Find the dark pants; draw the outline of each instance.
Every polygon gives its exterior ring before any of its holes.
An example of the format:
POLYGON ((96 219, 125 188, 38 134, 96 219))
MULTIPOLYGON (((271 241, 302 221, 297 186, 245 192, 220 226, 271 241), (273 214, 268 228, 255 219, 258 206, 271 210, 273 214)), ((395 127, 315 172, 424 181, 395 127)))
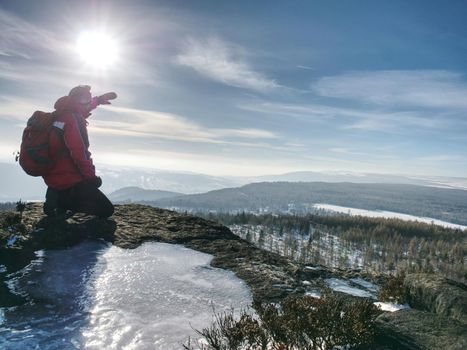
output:
POLYGON ((62 190, 56 190, 49 187, 46 194, 46 200, 44 204, 44 213, 49 216, 54 216, 63 214, 68 210, 97 216, 103 218, 110 217, 114 211, 114 206, 109 200, 93 183, 81 182, 68 189, 62 190))

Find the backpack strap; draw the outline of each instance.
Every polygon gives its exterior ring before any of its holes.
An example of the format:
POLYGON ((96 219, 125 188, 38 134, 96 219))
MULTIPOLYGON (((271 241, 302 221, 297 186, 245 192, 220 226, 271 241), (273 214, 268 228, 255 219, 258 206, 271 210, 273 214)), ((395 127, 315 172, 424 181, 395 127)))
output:
POLYGON ((80 123, 79 117, 77 113, 73 113, 73 115, 77 123, 79 129, 80 135, 85 146, 87 149, 89 146, 89 138, 86 130, 85 127, 81 121, 80 123))
MULTIPOLYGON (((68 154, 69 152, 68 148, 65 146, 64 139, 64 131, 65 123, 60 121, 54 121, 52 125, 52 128, 55 132, 58 137, 62 142, 62 146, 60 152, 58 153, 58 157, 60 158, 68 154)), ((60 114, 56 111, 52 112, 55 120, 59 115, 60 114)))

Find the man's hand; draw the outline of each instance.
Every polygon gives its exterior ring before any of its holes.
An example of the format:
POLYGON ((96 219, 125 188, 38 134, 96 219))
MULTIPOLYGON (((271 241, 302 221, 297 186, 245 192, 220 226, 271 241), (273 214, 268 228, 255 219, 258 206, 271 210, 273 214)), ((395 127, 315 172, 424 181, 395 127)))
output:
POLYGON ((114 92, 108 92, 98 97, 98 102, 100 105, 105 104, 112 104, 108 101, 113 99, 117 98, 117 94, 114 92))
POLYGON ((102 179, 100 177, 96 176, 96 177, 86 180, 87 183, 96 187, 97 188, 99 188, 102 184, 102 179))

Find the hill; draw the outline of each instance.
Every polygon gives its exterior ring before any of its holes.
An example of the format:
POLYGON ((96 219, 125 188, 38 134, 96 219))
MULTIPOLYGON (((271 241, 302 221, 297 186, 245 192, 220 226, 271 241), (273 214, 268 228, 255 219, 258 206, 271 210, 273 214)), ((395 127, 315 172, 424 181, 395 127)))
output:
MULTIPOLYGON (((188 194, 197 194, 215 190, 242 186, 253 183, 268 182, 317 182, 338 183, 342 182, 361 183, 382 183, 405 184, 450 188, 467 189, 467 178, 456 177, 435 177, 431 176, 419 177, 399 175, 333 172, 318 172, 304 171, 274 175, 256 176, 212 176, 204 174, 185 172, 178 172, 155 169, 121 167, 97 164, 97 174, 102 177, 103 181, 102 191, 107 194, 111 193, 125 187, 137 187, 152 190, 158 190, 188 194)), ((2 176, 2 183, 0 187, 0 201, 35 200, 40 200, 44 198, 46 187, 42 179, 29 176, 24 173, 18 164, 0 162, 0 172, 2 176)), ((130 198, 135 201, 139 198, 130 198)))
POLYGON ((109 199, 114 202, 128 202, 147 201, 151 201, 183 195, 182 193, 168 191, 154 190, 147 190, 134 186, 125 187, 113 192, 109 195, 109 199))
MULTIPOLYGON (((12 295, 4 282, 9 282, 13 274, 29 264, 37 256, 34 252, 38 250, 69 247, 87 239, 103 238, 123 249, 135 248, 148 241, 153 241, 178 244, 213 255, 212 266, 231 270, 251 288, 254 304, 257 308, 269 301, 276 303, 290 295, 301 296, 320 288, 325 280, 362 277, 355 271, 342 271, 319 266, 311 267, 259 249, 240 239, 224 226, 192 216, 134 204, 117 206, 113 220, 103 220, 79 214, 64 222, 50 221, 43 217, 41 203, 28 204, 22 218, 16 213, 0 213, 0 268, 0 307, 18 305, 26 295, 12 295)), ((462 349, 466 342, 465 306, 466 286, 432 275, 408 275, 403 286, 408 290, 412 308, 392 313, 378 311, 378 318, 369 324, 377 336, 368 348, 381 350, 396 349, 462 349), (428 291, 420 296, 418 290, 428 291)), ((329 311, 341 310, 346 305, 352 305, 356 300, 348 295, 329 303, 324 299, 329 311)), ((350 331, 360 318, 358 312, 352 321, 344 325, 350 331)), ((299 308, 296 312, 302 320, 303 312, 309 312, 309 308, 302 312, 299 308)), ((338 311, 337 320, 342 319, 342 314, 338 311)), ((312 297, 297 300, 312 301, 312 297)), ((317 305, 323 305, 323 299, 319 300, 317 305)), ((37 327, 40 320, 30 327, 37 327)), ((371 300, 365 305, 371 305, 371 300)))
POLYGON ((366 184, 344 183, 304 182, 293 183, 289 182, 266 182, 246 185, 238 188, 223 189, 195 195, 188 195, 158 200, 150 203, 154 205, 186 210, 227 211, 256 211, 260 209, 276 212, 285 212, 294 207, 294 212, 308 212, 314 203, 323 203, 372 210, 385 210, 438 219, 463 225, 467 225, 467 191, 458 189, 451 189, 399 184, 366 184))

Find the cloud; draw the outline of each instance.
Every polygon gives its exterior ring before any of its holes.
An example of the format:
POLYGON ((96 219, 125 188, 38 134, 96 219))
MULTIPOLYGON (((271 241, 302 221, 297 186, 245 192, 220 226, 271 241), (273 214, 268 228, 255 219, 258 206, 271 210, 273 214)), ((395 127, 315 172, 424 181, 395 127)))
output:
POLYGON ((124 136, 159 138, 189 142, 220 143, 251 146, 256 145, 264 146, 256 142, 245 143, 234 141, 240 139, 277 139, 278 135, 270 131, 250 128, 238 129, 211 128, 202 126, 181 116, 150 110, 145 110, 122 107, 109 106, 104 108, 110 112, 121 114, 125 116, 127 120, 119 121, 115 121, 95 120, 91 125, 91 130, 96 133, 124 136))
POLYGON ((185 151, 138 150, 132 149, 128 151, 116 152, 103 152, 95 153, 94 159, 97 163, 117 165, 126 167, 130 166, 151 168, 164 169, 172 171, 188 171, 216 176, 254 176, 275 173, 277 174, 289 171, 294 171, 303 170, 303 163, 295 164, 290 158, 286 159, 268 159, 263 158, 257 159, 253 154, 238 154, 227 157, 221 154, 207 153, 200 153, 185 151))
POLYGON ((340 154, 347 155, 365 156, 369 156, 369 154, 367 153, 355 151, 351 149, 343 147, 332 147, 334 148, 330 148, 329 151, 340 154))
POLYGON ((257 102, 237 106, 241 109, 251 111, 262 113, 269 116, 274 115, 281 117, 293 118, 302 121, 316 123, 325 123, 336 128, 345 129, 357 129, 371 131, 377 131, 389 133, 398 133, 412 130, 407 130, 408 127, 416 127, 420 129, 444 129, 458 125, 456 118, 452 118, 448 115, 441 113, 436 113, 417 111, 388 111, 382 108, 378 108, 373 106, 369 107, 352 108, 348 107, 335 107, 322 104, 288 104, 272 102, 257 102))
POLYGON ((318 121, 322 118, 331 118, 339 109, 327 106, 315 104, 309 104, 305 105, 271 102, 258 102, 238 105, 239 109, 263 113, 269 115, 276 115, 290 117, 301 120, 309 120, 318 121))
POLYGON ((0 119, 15 121, 17 120, 26 122, 27 119, 32 115, 34 111, 39 110, 48 110, 47 106, 42 102, 35 99, 31 99, 18 97, 14 96, 2 95, 0 98, 0 119))
POLYGON ((442 162, 446 161, 450 162, 455 161, 466 161, 466 157, 461 155, 451 154, 436 154, 434 155, 427 156, 421 157, 416 158, 421 161, 428 162, 442 162))
POLYGON ((247 62, 240 57, 240 54, 219 39, 215 38, 211 38, 205 41, 194 40, 194 39, 189 40, 183 48, 182 53, 177 56, 176 61, 178 64, 192 68, 200 74, 213 80, 218 81, 231 86, 249 89, 262 92, 270 91, 280 87, 275 81, 254 70, 247 62))
POLYGON ((396 70, 392 71, 377 71, 351 72, 339 75, 322 78, 312 84, 312 91, 322 96, 354 101, 392 108, 428 108, 467 109, 467 83, 463 75, 455 72, 442 70, 396 70))
POLYGON ((441 115, 432 117, 428 117, 425 113, 417 112, 378 112, 376 111, 372 113, 366 113, 362 112, 361 117, 356 120, 341 127, 343 129, 354 129, 370 131, 379 131, 391 133, 412 133, 416 130, 440 130, 455 126, 455 122, 445 118, 441 115))
POLYGON ((57 43, 52 34, 42 28, 32 24, 9 12, 0 9, 0 28, 2 28, 0 32, 0 56, 13 57, 18 57, 26 59, 30 59, 33 54, 39 49, 41 50, 52 51, 57 47, 57 43))

